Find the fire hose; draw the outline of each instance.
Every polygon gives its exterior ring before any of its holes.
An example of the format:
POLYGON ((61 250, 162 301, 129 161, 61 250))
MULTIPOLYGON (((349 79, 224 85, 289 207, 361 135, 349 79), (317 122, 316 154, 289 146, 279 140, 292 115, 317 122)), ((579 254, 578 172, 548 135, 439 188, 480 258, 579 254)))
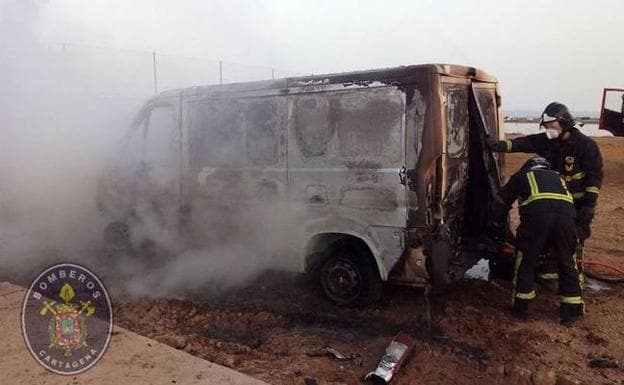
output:
POLYGON ((594 279, 609 283, 619 284, 620 283, 624 283, 624 268, 619 267, 615 265, 605 262, 593 260, 581 260, 580 263, 586 266, 598 266, 610 269, 618 273, 621 277, 604 276, 599 274, 594 271, 588 269, 584 269, 583 273, 587 276, 594 279))
MULTIPOLYGON (((591 278, 604 282, 614 284, 619 284, 624 283, 624 268, 607 262, 595 260, 578 260, 581 264, 588 267, 591 266, 606 268, 616 272, 620 277, 600 274, 595 271, 595 269, 583 269, 583 274, 591 278)), ((510 242, 504 242, 498 251, 509 256, 515 254, 515 248, 510 242)))

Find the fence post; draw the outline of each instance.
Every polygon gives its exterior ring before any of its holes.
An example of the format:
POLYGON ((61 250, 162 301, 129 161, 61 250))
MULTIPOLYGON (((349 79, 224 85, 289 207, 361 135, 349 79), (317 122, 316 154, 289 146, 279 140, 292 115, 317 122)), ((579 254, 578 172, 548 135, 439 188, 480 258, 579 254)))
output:
POLYGON ((222 74, 223 76, 222 67, 222 62, 223 61, 219 60, 219 84, 223 84, 223 79, 222 74))
POLYGON ((153 73, 154 89, 154 93, 156 94, 158 93, 157 78, 157 70, 156 57, 156 53, 157 52, 153 51, 153 73))

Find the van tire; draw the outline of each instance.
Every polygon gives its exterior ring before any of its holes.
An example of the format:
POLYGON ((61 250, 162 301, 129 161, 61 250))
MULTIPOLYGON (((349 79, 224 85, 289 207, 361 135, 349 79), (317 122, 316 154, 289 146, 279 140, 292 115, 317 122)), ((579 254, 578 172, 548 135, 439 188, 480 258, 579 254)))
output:
POLYGON ((130 232, 128 225, 122 222, 117 221, 111 223, 106 226, 103 232, 102 236, 102 240, 104 248, 109 250, 122 251, 127 251, 131 249, 130 232))
POLYGON ((342 244, 331 250, 327 259, 322 263, 319 273, 320 282, 325 296, 338 305, 354 307, 361 307, 369 305, 381 299, 382 283, 377 266, 373 257, 369 251, 350 244, 342 244))

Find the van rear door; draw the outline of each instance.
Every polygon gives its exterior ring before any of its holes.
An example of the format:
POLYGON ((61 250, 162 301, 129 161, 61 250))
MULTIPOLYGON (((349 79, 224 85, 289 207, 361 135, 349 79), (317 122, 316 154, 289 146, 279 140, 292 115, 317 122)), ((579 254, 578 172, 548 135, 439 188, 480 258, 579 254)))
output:
POLYGON ((501 159, 486 148, 485 142, 486 136, 499 137, 499 115, 497 98, 496 83, 482 82, 467 78, 442 76, 441 81, 442 119, 445 126, 443 132, 445 136, 444 147, 442 184, 439 188, 441 192, 440 206, 443 220, 456 237, 452 237, 457 242, 461 240, 459 234, 482 234, 489 220, 490 206, 493 195, 497 192, 500 185, 500 173, 501 159))
MULTIPOLYGON (((499 105, 498 101, 496 83, 472 81, 472 90, 477 112, 477 116, 475 118, 479 119, 484 130, 484 135, 495 138, 500 138, 501 130, 499 105)), ((484 155, 486 162, 490 179, 491 186, 494 190, 498 189, 500 182, 500 172, 502 165, 502 157, 497 153, 493 153, 490 151, 484 151, 484 155)))
POLYGON ((487 137, 499 138, 499 106, 496 87, 495 83, 472 81, 470 107, 470 142, 468 176, 463 222, 463 236, 465 243, 479 242, 488 231, 488 225, 491 218, 491 203, 500 186, 501 177, 500 172, 502 164, 502 156, 493 153, 487 148, 486 141, 487 137))
POLYGON ((445 136, 444 147, 444 155, 442 160, 443 172, 441 191, 441 199, 442 219, 446 221, 450 228, 460 224, 457 220, 462 218, 466 185, 468 174, 469 127, 470 123, 469 106, 471 90, 471 79, 445 76, 442 79, 442 120, 445 127, 442 131, 445 136))

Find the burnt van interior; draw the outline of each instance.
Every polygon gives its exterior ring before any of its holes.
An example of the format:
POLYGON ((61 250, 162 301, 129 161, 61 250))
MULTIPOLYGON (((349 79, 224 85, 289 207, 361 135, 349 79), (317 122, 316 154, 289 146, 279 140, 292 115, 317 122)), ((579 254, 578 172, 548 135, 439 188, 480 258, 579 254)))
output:
POLYGON ((461 236, 466 264, 483 257, 494 259, 499 255, 499 247, 502 239, 498 239, 500 235, 492 231, 492 204, 494 197, 501 185, 500 172, 502 161, 486 147, 486 140, 488 136, 498 137, 495 94, 484 89, 474 88, 470 100, 469 107, 470 123, 469 127, 468 174, 466 189, 463 219, 461 229, 461 236))

